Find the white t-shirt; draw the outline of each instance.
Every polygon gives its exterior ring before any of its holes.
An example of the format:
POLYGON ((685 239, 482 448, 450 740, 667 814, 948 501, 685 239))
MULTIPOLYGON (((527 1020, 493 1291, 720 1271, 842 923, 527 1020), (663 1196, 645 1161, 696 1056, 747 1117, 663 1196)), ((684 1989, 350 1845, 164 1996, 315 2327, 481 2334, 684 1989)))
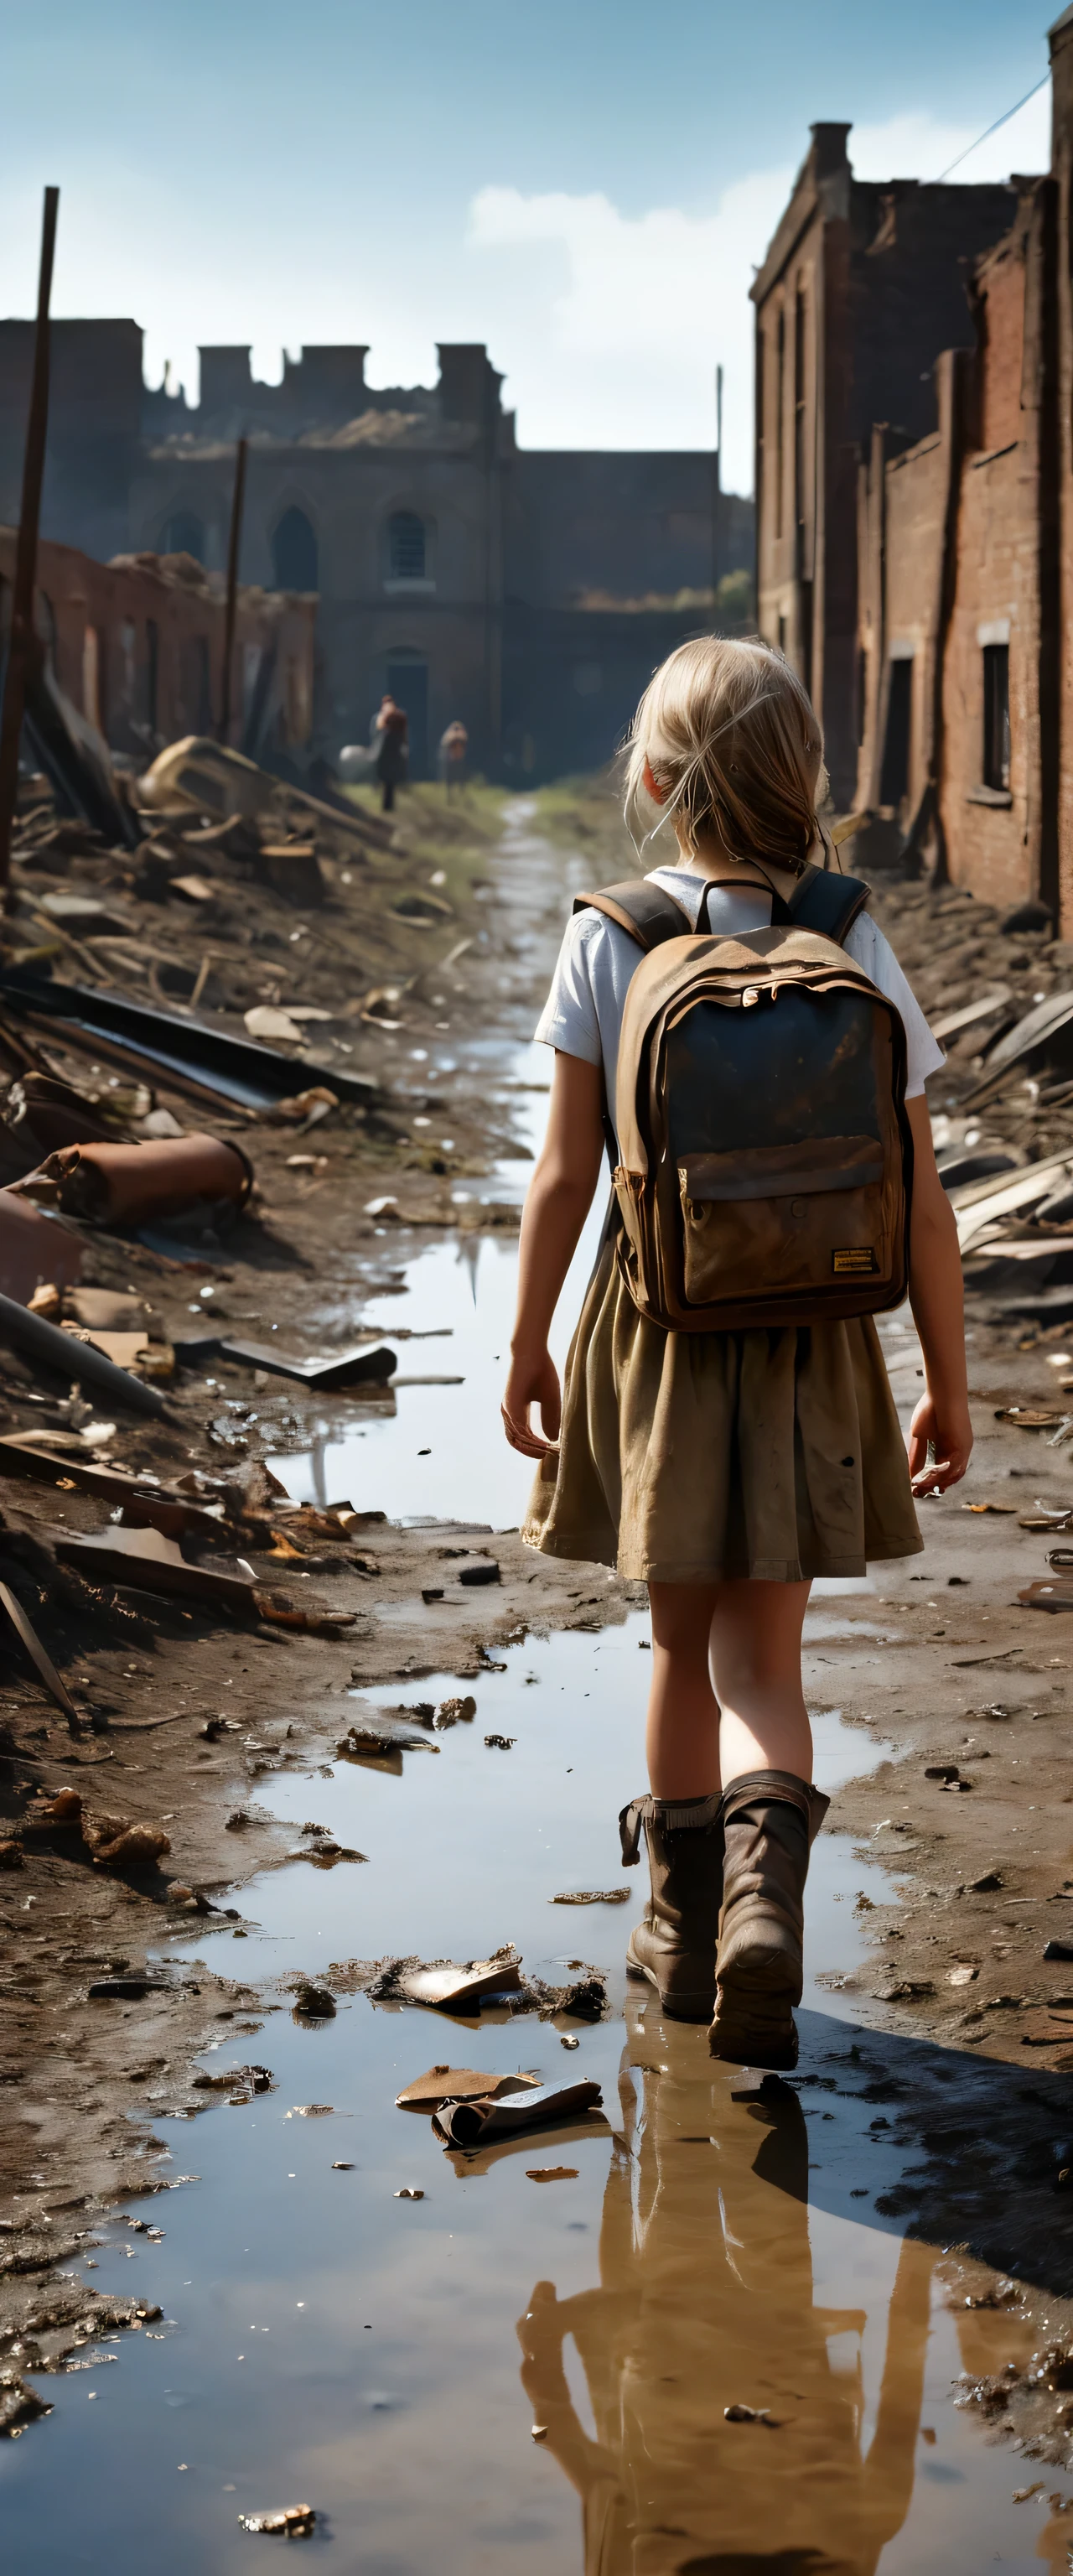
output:
MULTIPOLYGON (((534 1037, 563 1053, 603 1067, 608 1102, 615 1103, 618 1049, 626 994, 642 952, 627 933, 596 910, 589 909, 572 917, 565 934, 549 994, 534 1037)), ((923 1095, 926 1079, 946 1060, 883 932, 865 910, 856 919, 843 942, 846 954, 895 1005, 904 1025, 907 1043, 907 1099, 923 1095)), ((709 917, 713 933, 735 937, 770 925, 771 897, 763 887, 750 885, 738 890, 719 887, 709 897, 709 917)), ((662 866, 650 872, 650 880, 673 895, 695 925, 705 880, 696 870, 662 866)))

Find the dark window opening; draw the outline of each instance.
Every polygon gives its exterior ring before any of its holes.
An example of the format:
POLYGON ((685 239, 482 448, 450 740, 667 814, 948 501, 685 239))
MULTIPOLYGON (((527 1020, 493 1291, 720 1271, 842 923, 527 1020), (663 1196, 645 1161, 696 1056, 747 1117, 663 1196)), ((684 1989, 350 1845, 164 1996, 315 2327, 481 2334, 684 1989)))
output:
POLYGON ((882 807, 896 808, 901 804, 908 790, 909 782, 912 706, 913 662, 911 656, 894 660, 890 667, 889 695, 881 774, 879 802, 882 807))
POLYGON ((187 510, 179 510, 170 517, 162 532, 160 551, 165 554, 187 553, 200 564, 205 565, 206 535, 204 524, 196 514, 187 510))
POLYGON ((983 783, 991 789, 1008 791, 1010 784, 1010 754, 1011 748, 1009 682, 1009 644, 991 644, 983 647, 984 706, 983 783))
POLYGON ((787 643, 787 620, 784 614, 778 617, 778 628, 777 637, 779 653, 785 656, 787 643))
POLYGON ((796 296, 795 307, 794 369, 795 377, 795 520, 797 532, 799 565, 804 571, 806 533, 806 455, 807 433, 806 400, 806 301, 804 293, 799 289, 796 296))
POLYGON ((282 516, 275 529, 272 540, 274 587, 278 590, 302 593, 318 592, 319 586, 319 567, 317 539, 309 519, 301 509, 292 505, 282 516))
POLYGON ((785 313, 780 310, 777 334, 777 381, 776 386, 777 408, 776 433, 776 490, 775 533, 780 539, 783 533, 784 435, 785 393, 785 313))
POLYGON ((397 580, 426 579, 426 531, 422 519, 413 512, 395 512, 388 522, 389 560, 389 577, 397 580))
POLYGON ((765 407, 765 333, 762 325, 757 329, 755 355, 755 413, 757 444, 756 488, 759 509, 763 509, 767 500, 765 460, 767 455, 765 407))

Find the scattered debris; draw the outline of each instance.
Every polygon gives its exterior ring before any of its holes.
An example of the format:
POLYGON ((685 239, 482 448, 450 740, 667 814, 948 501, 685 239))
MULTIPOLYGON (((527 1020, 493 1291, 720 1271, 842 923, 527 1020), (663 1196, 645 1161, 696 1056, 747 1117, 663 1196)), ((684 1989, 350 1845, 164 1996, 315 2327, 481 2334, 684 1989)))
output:
POLYGON ((497 2076, 439 2063, 405 2087, 396 2097, 396 2106, 427 2111, 437 2110, 445 2101, 476 2099, 484 2101, 497 2098, 502 2092, 515 2093, 520 2089, 538 2087, 539 2077, 520 2074, 497 2076))
POLYGON ((327 1990, 303 1979, 299 1981, 294 1989, 294 1999, 292 2007, 292 2018, 299 2020, 324 2020, 336 2017, 336 2006, 333 1998, 327 1990))
POLYGON ((526 2169, 526 2178, 542 2183, 567 2179, 578 2179, 579 2169, 560 2165, 526 2169))
POLYGON ((248 1201, 254 1178, 252 1166, 238 1145, 193 1132, 182 1136, 131 1144, 114 1142, 70 1144, 50 1154, 42 1166, 14 1187, 15 1193, 97 1227, 132 1227, 185 1212, 204 1203, 212 1207, 225 1203, 239 1209, 248 1201))
POLYGON ((497 2137, 502 2137, 603 2111, 601 2086, 589 2079, 563 2085, 540 2086, 483 2098, 444 2102, 433 2118, 434 2131, 447 2145, 466 2147, 497 2137))
POLYGON ((478 1587, 501 1582, 501 1574, 498 1561, 488 1560, 464 1566, 459 1570, 458 1579, 461 1586, 478 1587))
POLYGON ((0 1343, 10 1344, 61 1377, 68 1387, 73 1377, 105 1394, 110 1401, 142 1414, 158 1417, 166 1414, 165 1402, 154 1388, 119 1368, 87 1342, 79 1345, 75 1354, 68 1335, 40 1316, 31 1313, 10 1297, 0 1294, 0 1343))
POLYGON ((509 1750, 514 1748, 517 1738, 508 1738, 498 1733, 493 1733, 485 1736, 484 1741, 486 1748, 493 1749, 509 1750))
POLYGON ((488 1959, 461 1964, 444 1960, 423 1965, 415 1961, 388 1962, 381 1973, 366 1989, 373 2001, 397 2000, 459 2010, 479 2005, 487 1998, 521 1992, 520 1962, 513 1946, 508 1944, 488 1959))
POLYGON ((285 1378, 291 1378, 324 1392, 368 1384, 385 1385, 396 1372, 397 1354, 384 1344, 370 1350, 367 1346, 345 1352, 303 1359, 286 1354, 275 1346, 237 1341, 227 1336, 215 1341, 201 1339, 200 1349, 217 1348, 223 1357, 285 1378))
POLYGON ((93 1579, 242 1612, 258 1607, 255 1578, 250 1570, 231 1573, 214 1566, 188 1564, 177 1542, 154 1527, 130 1529, 112 1526, 105 1532, 55 1537, 55 1553, 60 1560, 78 1565, 93 1579))
POLYGON ((28 2381, 9 2371, 4 2371, 0 2377, 0 2437, 17 2438, 27 2425, 52 2411, 50 2404, 39 2396, 28 2381))
POLYGON ((400 2187, 394 2192, 394 2197, 401 2200, 420 2201, 424 2199, 425 2195, 423 2188, 411 2187, 400 2187))
POLYGON ((72 1731, 77 1731, 79 1720, 78 1712, 66 1688, 36 1634, 31 1621, 8 1584, 0 1580, 0 1602, 42 1679, 50 1696, 66 1717, 72 1731))
POLYGON ((1018 1601, 1031 1608, 1053 1613, 1073 1610, 1073 1581, 1059 1582, 1036 1580, 1017 1593, 1018 1601))
POLYGON ((737 2403, 723 2408, 724 2420, 731 2423, 763 2424, 769 2429, 778 2429, 778 2420, 773 2418, 769 2410, 765 2408, 756 2409, 741 2403, 737 2403))
POLYGON ((580 1906, 600 1903, 617 1905, 628 1901, 632 1892, 629 1887, 623 1886, 601 1891, 560 1892, 549 1901, 555 1905, 580 1906))
POLYGON ((436 1710, 434 1724, 437 1730, 445 1730, 460 1722, 471 1722, 476 1716, 476 1700, 471 1696, 445 1699, 436 1710))
POLYGON ((251 2533, 281 2535, 290 2538, 309 2536, 313 2533, 317 2518, 315 2510, 307 2504, 298 2504, 273 2513, 238 2515, 239 2526, 251 2533))

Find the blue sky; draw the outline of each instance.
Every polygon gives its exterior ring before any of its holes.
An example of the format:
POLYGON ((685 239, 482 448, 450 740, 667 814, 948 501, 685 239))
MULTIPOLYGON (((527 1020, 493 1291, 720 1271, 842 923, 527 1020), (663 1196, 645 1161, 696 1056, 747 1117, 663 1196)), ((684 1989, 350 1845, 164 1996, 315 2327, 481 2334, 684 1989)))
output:
MULTIPOLYGON (((0 56, 5 111, 0 142, 1 312, 32 309, 41 187, 62 186, 54 311, 61 314, 132 314, 146 329, 147 371, 158 380, 165 360, 194 387, 198 341, 251 341, 258 374, 278 377, 281 348, 319 340, 367 340, 372 383, 434 381, 436 339, 483 339, 504 374, 524 446, 696 446, 712 439, 714 362, 726 366, 726 482, 743 490, 750 480, 750 284, 816 117, 852 120, 851 154, 862 176, 934 176, 1046 71, 1045 23, 1019 0, 905 0, 893 11, 872 0, 676 0, 450 0, 406 0, 405 7, 335 0, 53 0, 49 8, 10 14, 0 56)), ((1046 88, 958 174, 982 179, 1046 165, 1049 98, 1046 88)))

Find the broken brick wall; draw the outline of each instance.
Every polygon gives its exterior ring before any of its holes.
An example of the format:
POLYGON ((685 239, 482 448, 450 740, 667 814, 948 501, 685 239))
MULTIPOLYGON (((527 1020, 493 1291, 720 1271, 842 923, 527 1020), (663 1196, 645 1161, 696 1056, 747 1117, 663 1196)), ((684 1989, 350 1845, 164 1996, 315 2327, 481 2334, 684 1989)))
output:
MULTIPOLYGON (((43 540, 38 549, 35 619, 61 687, 77 709, 98 726, 115 750, 147 759, 161 743, 215 730, 220 701, 225 606, 222 587, 210 587, 200 568, 183 558, 142 557, 101 564, 79 550, 43 540)), ((274 656, 270 716, 283 742, 299 745, 310 737, 313 710, 315 601, 242 589, 237 600, 233 689, 237 708, 231 738, 238 744, 265 655, 274 656)), ((7 609, 14 574, 16 530, 0 526, 0 606, 7 609)))
POLYGON ((974 428, 961 464, 954 593, 945 653, 941 808, 948 874, 987 900, 1006 908, 1033 896, 1048 899, 1040 683, 1042 633, 1041 550, 1047 502, 1039 353, 1033 344, 1043 306, 1042 273, 1047 251, 1048 182, 1025 189, 1011 234, 979 265, 974 284, 978 342, 974 428), (989 740, 989 697, 996 662, 1003 659, 1008 699, 1008 773, 989 740))

